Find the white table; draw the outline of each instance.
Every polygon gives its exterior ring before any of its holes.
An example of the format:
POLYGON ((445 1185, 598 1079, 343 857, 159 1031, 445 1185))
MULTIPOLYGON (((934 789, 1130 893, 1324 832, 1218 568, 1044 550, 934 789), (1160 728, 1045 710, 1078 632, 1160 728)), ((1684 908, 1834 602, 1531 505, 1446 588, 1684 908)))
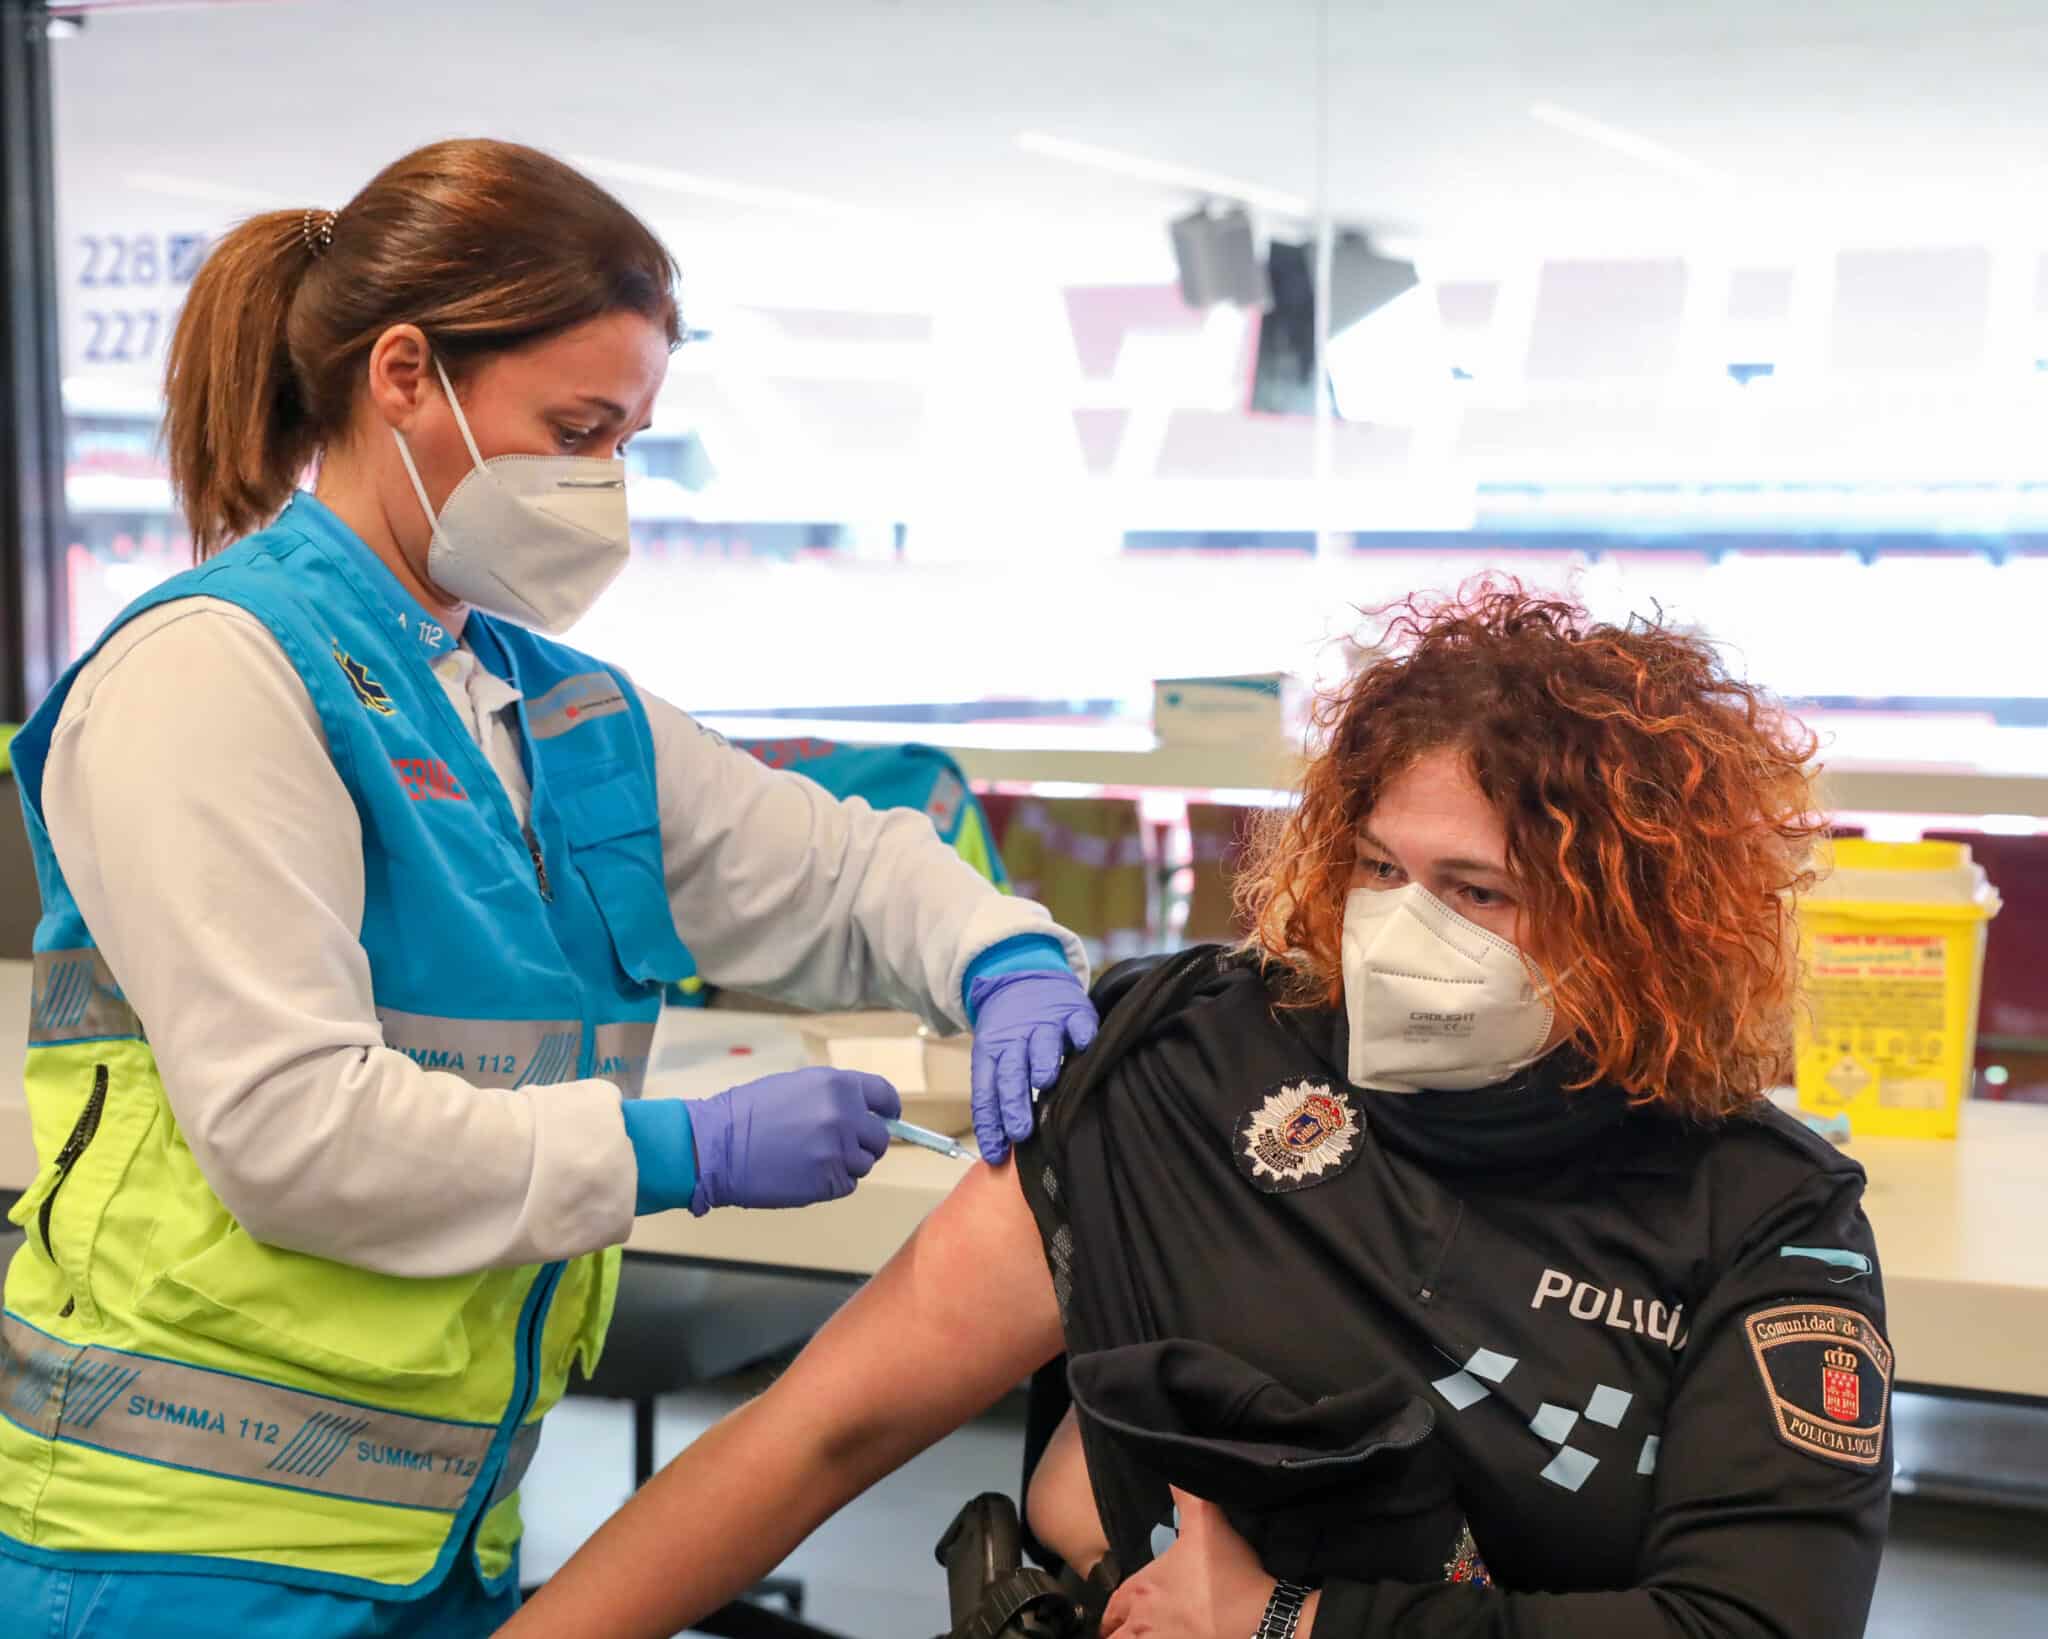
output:
MULTIPOLYGON (((2048 1401, 2048 1108, 1973 1102, 1958 1141, 1861 1139, 1850 1150, 1870 1173, 1867 1207, 1883 1251, 1890 1328, 1902 1382, 1939 1390, 2000 1393, 2048 1401)), ((640 1222, 628 1247, 636 1253, 866 1276, 879 1268, 962 1175, 965 1164, 897 1144, 851 1198, 795 1212, 666 1213, 640 1222)), ((656 1041, 650 1091, 696 1096, 802 1062, 788 1019, 736 1013, 671 1010, 656 1041)), ((18 1080, 28 999, 27 963, 0 963, 0 1189, 26 1189, 36 1165, 18 1080)))
MULTIPOLYGON (((1861 1138, 1850 1149, 1871 1177, 1865 1201, 1882 1252, 1890 1334, 1901 1382, 1937 1390, 2001 1393, 2048 1401, 2048 1108, 1972 1101, 1957 1141, 1861 1138)), ((959 1178, 962 1164, 897 1145, 850 1199, 796 1212, 667 1214, 641 1220, 628 1249, 659 1255, 862 1275, 878 1269, 959 1178)), ((775 1043, 788 1032, 784 1021, 741 1014, 672 1012, 664 1021, 649 1089, 695 1096, 798 1061, 779 1057, 775 1043), (753 1054, 732 1057, 732 1045, 752 1045, 753 1054)))
POLYGON ((2048 1401, 2048 1107, 1973 1100, 1963 1110, 1961 1137, 1954 1141, 1883 1138, 1856 1139, 1849 1148, 1870 1175, 1864 1203, 1880 1248, 1890 1333, 1900 1382, 1922 1388, 1999 1392, 2048 1401))
MULTIPOLYGON (((695 1259, 864 1276, 879 1270, 971 1165, 898 1142, 848 1199, 799 1210, 710 1213, 700 1219, 680 1211, 640 1219, 627 1248, 631 1251, 695 1259)), ((665 1013, 655 1042, 645 1091, 650 1095, 704 1097, 742 1081, 802 1066, 806 1061, 792 1021, 785 1017, 714 1010, 672 1009, 665 1013)))

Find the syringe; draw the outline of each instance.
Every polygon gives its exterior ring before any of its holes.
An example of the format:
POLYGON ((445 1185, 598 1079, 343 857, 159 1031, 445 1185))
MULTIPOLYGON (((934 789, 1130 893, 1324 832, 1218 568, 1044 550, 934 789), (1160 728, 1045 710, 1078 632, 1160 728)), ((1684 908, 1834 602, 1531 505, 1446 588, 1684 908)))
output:
POLYGON ((894 1137, 953 1159, 972 1160, 970 1153, 951 1137, 899 1119, 886 1119, 885 1126, 894 1137))

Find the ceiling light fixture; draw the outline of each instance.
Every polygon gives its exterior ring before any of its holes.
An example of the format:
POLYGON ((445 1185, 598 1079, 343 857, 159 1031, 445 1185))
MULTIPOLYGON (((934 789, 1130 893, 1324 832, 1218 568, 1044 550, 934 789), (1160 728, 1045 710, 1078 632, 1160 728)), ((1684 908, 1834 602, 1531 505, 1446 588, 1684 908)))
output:
POLYGON ((836 200, 800 192, 721 179, 639 162, 608 159, 590 155, 569 155, 570 162, 588 174, 606 180, 640 185, 684 195, 748 207, 873 223, 885 220, 884 213, 836 200))
POLYGON ((1537 102, 1529 108, 1530 117, 1546 125, 1603 146, 1661 170, 1708 187, 1727 190, 1737 186, 1736 179, 1649 138, 1549 102, 1537 102))
POLYGON ((1166 163, 1112 149, 1069 141, 1036 131, 1024 131, 1016 138, 1018 147, 1028 152, 1142 181, 1185 190, 1210 197, 1227 199, 1288 216, 1307 219, 1313 212, 1309 200, 1226 175, 1166 163))

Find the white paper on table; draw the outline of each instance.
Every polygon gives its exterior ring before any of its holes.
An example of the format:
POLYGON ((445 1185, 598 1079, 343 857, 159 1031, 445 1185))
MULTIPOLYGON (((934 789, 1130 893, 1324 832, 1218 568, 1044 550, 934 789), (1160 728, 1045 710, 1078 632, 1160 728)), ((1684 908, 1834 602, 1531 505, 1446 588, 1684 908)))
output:
POLYGON ((925 1082, 924 1043, 915 1037, 869 1037, 842 1036, 828 1038, 826 1047, 831 1065, 836 1068, 869 1073, 883 1077, 901 1092, 922 1092, 925 1082))

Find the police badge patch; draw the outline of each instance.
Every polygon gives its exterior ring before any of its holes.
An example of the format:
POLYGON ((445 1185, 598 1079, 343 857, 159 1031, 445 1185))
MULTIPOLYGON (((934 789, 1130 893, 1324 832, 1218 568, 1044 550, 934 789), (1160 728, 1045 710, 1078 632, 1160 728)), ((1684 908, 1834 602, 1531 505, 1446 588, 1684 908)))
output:
POLYGON ((1288 1192, 1330 1180, 1349 1168, 1359 1153, 1362 1122, 1347 1093, 1333 1088, 1328 1082, 1306 1079, 1280 1083, 1240 1121, 1234 1153, 1238 1169, 1254 1186, 1268 1193, 1288 1192))
POLYGON ((1875 1325, 1858 1310, 1823 1304, 1786 1304, 1751 1313, 1744 1323, 1778 1438, 1795 1450, 1852 1467, 1875 1468, 1885 1461, 1885 1437, 1892 1368, 1892 1350, 1875 1325))

